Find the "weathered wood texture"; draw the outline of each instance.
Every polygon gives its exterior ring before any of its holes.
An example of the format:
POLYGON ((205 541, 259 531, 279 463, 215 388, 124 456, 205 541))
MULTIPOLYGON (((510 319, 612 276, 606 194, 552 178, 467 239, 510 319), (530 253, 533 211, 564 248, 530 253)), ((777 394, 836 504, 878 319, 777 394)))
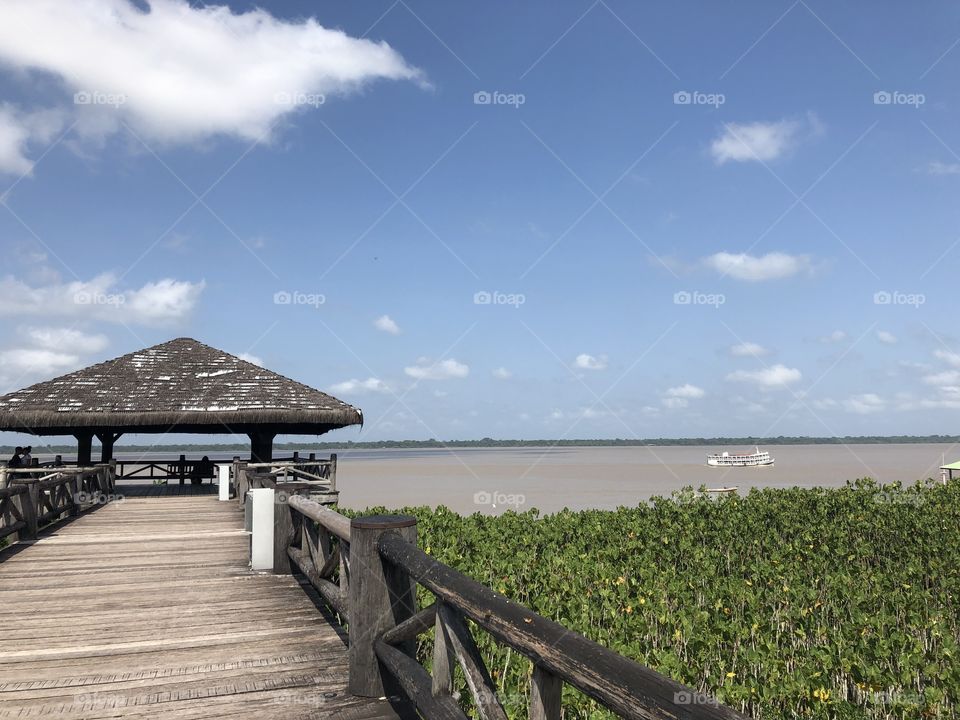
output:
MULTIPOLYGON (((349 602, 350 658, 349 689, 358 696, 377 697, 392 689, 380 671, 375 646, 376 640, 384 633, 416 614, 416 588, 407 574, 381 560, 378 547, 379 539, 389 534, 405 543, 416 543, 416 520, 406 516, 377 515, 351 519, 350 528, 350 556, 352 561, 348 594, 349 602)), ((401 641, 402 649, 413 655, 413 642, 401 641)))
POLYGON ((38 541, 6 548, 0 555, 0 719, 54 717, 67 719, 138 718, 392 718, 396 715, 385 701, 350 696, 347 691, 348 654, 342 631, 331 625, 294 577, 249 572, 247 540, 236 505, 198 494, 139 497, 122 485, 115 490, 125 498, 41 532, 38 541))
MULTIPOLYGON (((432 686, 433 693, 443 695, 451 685, 448 678, 452 654, 460 664, 481 717, 493 720, 504 720, 497 694, 465 622, 466 617, 497 639, 531 660, 538 669, 539 691, 533 692, 530 699, 534 717, 556 717, 558 698, 557 682, 567 682, 622 716, 636 720, 662 720, 666 718, 686 718, 700 720, 744 720, 745 716, 708 698, 701 704, 688 704, 684 699, 696 695, 691 689, 610 650, 514 602, 427 555, 414 544, 395 534, 381 534, 377 544, 381 558, 435 594, 438 604, 437 631, 443 645, 433 656, 441 665, 432 686)), ((397 668, 408 665, 393 654, 384 655, 382 637, 375 646, 381 660, 393 671, 389 658, 395 658, 397 668)), ((407 673, 411 682, 416 683, 416 674, 407 673)))

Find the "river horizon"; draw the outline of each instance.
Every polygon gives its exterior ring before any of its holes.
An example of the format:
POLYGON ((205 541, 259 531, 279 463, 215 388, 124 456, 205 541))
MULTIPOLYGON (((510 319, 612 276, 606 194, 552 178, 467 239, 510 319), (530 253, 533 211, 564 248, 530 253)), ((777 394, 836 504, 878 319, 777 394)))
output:
MULTIPOLYGON (((421 505, 444 506, 464 515, 476 512, 498 514, 509 509, 554 512, 564 509, 614 509, 619 506, 634 506, 655 496, 667 496, 684 487, 736 487, 742 494, 754 487, 841 487, 849 481, 869 477, 883 483, 903 482, 906 486, 918 480, 939 479, 939 465, 957 459, 960 449, 954 443, 845 445, 763 445, 776 460, 772 467, 720 468, 706 466, 706 455, 717 451, 753 452, 753 446, 619 446, 480 448, 346 449, 338 451, 338 483, 342 506, 355 509, 377 506, 392 508, 421 505)), ((175 453, 119 452, 118 459, 174 459, 175 453)), ((216 460, 229 460, 235 453, 200 450, 186 454, 191 460, 206 454, 216 460)), ((326 458, 327 450, 317 455, 326 458)))

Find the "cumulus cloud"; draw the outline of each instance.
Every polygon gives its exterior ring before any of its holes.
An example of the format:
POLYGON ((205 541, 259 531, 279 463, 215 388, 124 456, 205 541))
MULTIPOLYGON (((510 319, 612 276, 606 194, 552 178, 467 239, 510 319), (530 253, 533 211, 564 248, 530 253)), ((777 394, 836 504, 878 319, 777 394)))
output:
POLYGON ((829 334, 820 338, 820 342, 825 343, 836 343, 844 341, 847 337, 846 331, 838 330, 834 330, 829 334))
MULTIPOLYGON (((386 43, 350 37, 341 30, 323 27, 314 18, 286 22, 259 8, 235 14, 227 5, 200 5, 181 0, 146 0, 147 10, 128 0, 90 0, 64 3, 59 0, 4 0, 0 5, 0 62, 16 70, 41 73, 58 78, 68 93, 65 104, 76 117, 81 133, 103 136, 118 129, 123 121, 148 140, 169 143, 191 142, 217 136, 230 136, 252 142, 269 140, 276 122, 305 107, 315 107, 332 95, 349 93, 376 79, 423 81, 420 73, 386 43)), ((21 173, 30 167, 23 148, 31 141, 30 124, 8 116, 0 121, 0 169, 21 173)))
POLYGON ((402 332, 395 321, 387 315, 382 315, 374 321, 374 326, 379 330, 394 335, 398 335, 402 332))
POLYGON ((960 367, 960 353, 943 350, 936 350, 933 354, 938 359, 954 367, 960 367))
POLYGON ((108 340, 104 335, 87 333, 73 328, 53 327, 25 327, 10 336, 17 345, 0 350, 0 392, 12 389, 11 385, 23 386, 41 378, 57 375, 79 368, 84 364, 83 356, 102 351, 108 346, 108 340))
POLYGON ((802 373, 798 369, 786 367, 780 363, 771 367, 753 371, 739 370, 726 375, 727 380, 733 382, 747 382, 752 383, 762 388, 779 388, 786 387, 800 381, 802 377, 802 373))
POLYGON ((197 283, 168 279, 147 283, 138 289, 124 290, 117 287, 117 279, 112 273, 104 273, 88 281, 56 282, 43 286, 33 287, 12 276, 0 277, 0 316, 25 316, 74 317, 132 324, 161 325, 184 318, 193 310, 205 286, 203 281, 197 283))
POLYGON ((583 353, 575 357, 574 366, 581 369, 594 370, 604 370, 607 366, 607 357, 603 355, 598 357, 593 356, 589 354, 583 353))
POLYGON ((948 370, 943 372, 928 374, 923 377, 923 382, 930 385, 939 386, 950 386, 960 384, 960 370, 948 370))
POLYGON ((678 386, 669 388, 665 391, 664 396, 661 400, 662 405, 669 409, 676 409, 688 407, 690 399, 699 399, 705 396, 705 390, 688 383, 678 386))
POLYGON ((710 268, 737 279, 748 281, 762 281, 786 278, 801 273, 810 273, 813 269, 811 259, 804 255, 790 255, 779 251, 760 256, 754 256, 744 253, 719 252, 703 259, 703 263, 710 268))
POLYGON ((258 356, 245 352, 238 355, 240 359, 250 363, 259 367, 264 367, 264 361, 258 356))
POLYGON ((46 349, 28 348, 17 348, 0 351, 0 372, 5 380, 17 375, 28 376, 46 376, 58 374, 78 368, 80 364, 80 358, 77 354, 46 349))
POLYGON ((442 380, 468 377, 470 367, 451 358, 433 364, 426 358, 419 358, 414 366, 407 367, 403 370, 407 375, 419 380, 442 380))
POLYGON ((508 369, 504 367, 498 367, 492 371, 493 376, 497 379, 504 380, 512 378, 512 373, 508 369))
POLYGON ((757 357, 767 355, 770 351, 757 343, 746 341, 732 346, 728 349, 731 355, 737 357, 757 357))
POLYGON ((879 412, 886 408, 886 401, 874 393, 863 394, 852 396, 843 402, 844 409, 855 414, 869 414, 879 412))
POLYGON ((31 344, 41 349, 70 353, 87 354, 96 353, 105 349, 109 343, 107 337, 101 334, 90 334, 71 328, 39 327, 23 329, 22 333, 31 344))
POLYGON ((64 114, 55 110, 44 110, 26 113, 22 112, 10 104, 1 104, 0 109, 0 171, 20 175, 32 175, 33 162, 26 156, 31 145, 49 143, 57 132, 62 130, 64 123, 64 114))
POLYGON ((721 134, 711 142, 710 152, 715 162, 720 165, 730 161, 739 162, 767 162, 775 160, 792 150, 800 141, 804 134, 819 134, 823 128, 815 115, 809 115, 806 121, 792 120, 782 120, 773 122, 735 123, 725 124, 721 134))
POLYGON ((330 391, 336 394, 364 394, 373 392, 382 393, 389 392, 389 387, 381 380, 377 378, 371 377, 365 380, 351 379, 332 385, 330 391))
POLYGON ((664 393, 668 397, 691 399, 698 399, 704 397, 706 391, 696 386, 688 383, 683 385, 670 388, 664 393))
POLYGON ((881 330, 876 333, 877 339, 881 342, 885 344, 896 344, 898 341, 896 337, 891 333, 887 331, 881 330))

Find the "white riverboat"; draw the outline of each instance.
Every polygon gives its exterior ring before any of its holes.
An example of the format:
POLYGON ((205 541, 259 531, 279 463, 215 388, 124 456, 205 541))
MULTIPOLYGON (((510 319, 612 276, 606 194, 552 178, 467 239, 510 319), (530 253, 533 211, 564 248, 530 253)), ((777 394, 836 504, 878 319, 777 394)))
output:
POLYGON ((767 451, 760 451, 757 446, 754 453, 748 454, 732 454, 726 451, 716 454, 711 454, 707 456, 707 465, 714 467, 748 467, 771 466, 774 464, 774 460, 767 451))

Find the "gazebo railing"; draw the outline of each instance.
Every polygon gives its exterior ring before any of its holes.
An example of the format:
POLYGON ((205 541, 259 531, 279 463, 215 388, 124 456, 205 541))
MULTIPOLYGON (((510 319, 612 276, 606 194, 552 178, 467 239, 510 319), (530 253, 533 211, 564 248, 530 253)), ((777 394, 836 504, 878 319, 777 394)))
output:
POLYGON ((317 459, 311 454, 310 458, 304 460, 298 457, 258 463, 234 460, 231 469, 232 482, 238 503, 243 508, 248 490, 262 488, 276 488, 279 484, 290 493, 301 494, 308 494, 322 502, 335 503, 339 494, 336 488, 337 455, 332 453, 328 459, 317 459))
POLYGON ((0 468, 0 538, 16 533, 20 539, 33 540, 43 527, 80 514, 84 510, 107 503, 115 498, 115 470, 112 464, 81 468, 73 468, 51 472, 49 468, 0 468))

